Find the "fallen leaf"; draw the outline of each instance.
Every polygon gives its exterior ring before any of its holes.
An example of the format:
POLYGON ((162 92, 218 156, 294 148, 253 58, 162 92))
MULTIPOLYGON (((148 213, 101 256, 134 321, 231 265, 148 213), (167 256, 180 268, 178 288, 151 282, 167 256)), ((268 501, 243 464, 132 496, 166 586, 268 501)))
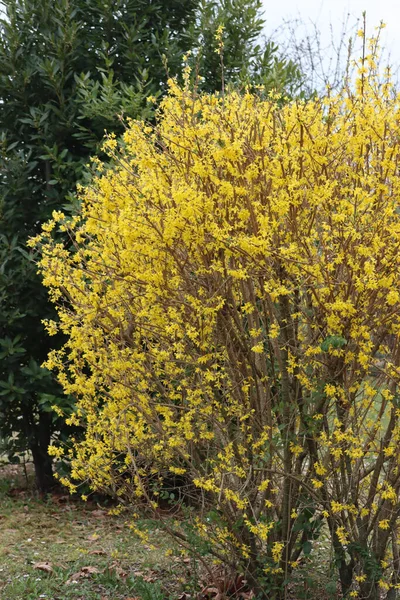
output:
POLYGON ((213 600, 220 600, 221 598, 221 593, 219 589, 215 587, 208 586, 201 591, 199 595, 200 598, 213 598, 213 600))
POLYGON ((62 495, 57 497, 53 496, 53 499, 56 499, 56 501, 61 502, 69 502, 70 500, 70 495, 68 494, 66 495, 62 495))
POLYGON ((123 569, 120 567, 116 567, 115 570, 116 575, 119 577, 123 578, 127 577, 128 573, 123 569))
POLYGON ((97 510, 95 510, 90 513, 91 515, 92 516, 96 518, 102 518, 106 516, 108 512, 100 509, 97 510))
POLYGON ((244 600, 252 600, 255 598, 255 594, 253 590, 248 591, 250 592, 242 592, 239 594, 243 599, 244 600))
POLYGON ((66 582, 67 585, 74 583, 76 583, 79 579, 84 578, 88 578, 89 576, 93 574, 97 574, 101 572, 98 568, 91 566, 86 566, 81 568, 79 572, 73 574, 66 582))
POLYGON ((81 568, 81 572, 82 572, 89 575, 91 574, 95 574, 100 573, 100 571, 97 567, 91 566, 86 566, 81 568))
POLYGON ((104 550, 94 550, 89 552, 90 555, 101 555, 103 556, 107 554, 104 550))
POLYGON ((48 562, 47 561, 45 562, 38 562, 33 564, 33 568, 49 573, 52 573, 53 571, 52 565, 48 562))

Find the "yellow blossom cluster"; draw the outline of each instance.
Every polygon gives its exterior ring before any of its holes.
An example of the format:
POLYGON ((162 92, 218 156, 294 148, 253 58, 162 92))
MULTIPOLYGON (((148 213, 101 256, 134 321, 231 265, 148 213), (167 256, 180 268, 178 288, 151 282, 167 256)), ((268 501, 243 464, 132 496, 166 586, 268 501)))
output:
MULTIPOLYGON (((59 321, 45 324, 50 334, 60 331, 68 338, 62 350, 50 353, 46 366, 56 371, 65 392, 78 398, 74 419, 85 428, 84 440, 75 443, 71 456, 74 478, 89 479, 94 489, 111 488, 133 503, 146 503, 156 511, 165 476, 181 476, 199 499, 199 505, 217 511, 218 520, 203 515, 194 523, 198 534, 211 543, 217 559, 231 562, 234 555, 254 578, 260 568, 284 579, 325 518, 339 562, 351 554, 360 587, 371 581, 370 565, 385 560, 387 548, 396 538, 400 482, 399 334, 400 330, 400 102, 387 79, 382 84, 373 55, 364 58, 355 88, 347 82, 336 95, 284 104, 273 94, 266 100, 248 92, 202 95, 171 80, 169 93, 161 105, 156 127, 131 121, 120 144, 110 136, 103 148, 113 159, 114 168, 101 170, 90 186, 81 190, 82 210, 71 220, 58 211, 33 244, 41 248, 40 271, 58 310, 59 321), (58 232, 69 230, 69 244, 60 243, 58 232)), ((383 580, 392 567, 381 567, 383 580)))

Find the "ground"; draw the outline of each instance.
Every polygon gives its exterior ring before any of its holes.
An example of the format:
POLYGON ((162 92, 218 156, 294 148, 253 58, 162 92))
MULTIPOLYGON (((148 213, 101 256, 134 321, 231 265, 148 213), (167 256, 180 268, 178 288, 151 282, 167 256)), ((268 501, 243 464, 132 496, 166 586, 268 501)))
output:
POLYGON ((75 501, 66 494, 53 494, 44 502, 29 491, 22 489, 21 481, 14 487, 16 479, 20 479, 20 471, 9 467, 0 467, 0 600, 36 600, 40 599, 57 600, 126 600, 134 598, 144 600, 161 600, 166 597, 179 597, 193 586, 190 559, 182 557, 177 547, 171 556, 165 556, 172 545, 153 523, 146 523, 150 533, 149 545, 145 545, 133 535, 125 518, 108 516, 106 509, 95 504, 75 501))
MULTIPOLYGON (((215 570, 213 580, 208 579, 193 559, 184 554, 179 545, 171 543, 155 522, 142 521, 141 526, 149 532, 149 543, 143 544, 133 533, 129 526, 129 518, 125 516, 109 516, 107 502, 83 502, 59 490, 44 500, 35 495, 31 482, 32 476, 30 466, 25 473, 22 466, 0 465, 0 600, 226 600, 256 600, 248 588, 238 588, 236 582, 244 578, 230 579, 215 570), (229 583, 231 594, 220 594, 221 588, 229 583)), ((314 543, 313 558, 305 560, 295 575, 286 600, 336 600, 340 597, 335 574, 330 572, 329 567, 332 557, 324 535, 314 543)))

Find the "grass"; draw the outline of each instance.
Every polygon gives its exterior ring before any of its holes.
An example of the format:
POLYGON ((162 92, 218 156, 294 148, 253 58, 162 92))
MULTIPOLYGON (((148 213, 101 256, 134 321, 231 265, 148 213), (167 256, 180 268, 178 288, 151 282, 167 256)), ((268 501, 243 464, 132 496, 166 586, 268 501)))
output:
MULTIPOLYGON (((145 545, 135 537, 124 518, 108 515, 106 510, 94 504, 75 501, 66 493, 54 494, 45 501, 39 499, 31 492, 21 467, 0 466, 0 600, 177 600, 184 597, 210 599, 215 595, 215 581, 204 595, 198 595, 202 577, 191 560, 182 556, 178 545, 174 547, 152 521, 141 521, 149 534, 149 544, 145 545)), ((326 534, 313 543, 313 551, 295 573, 289 590, 288 600, 337 600, 340 596, 337 586, 337 575, 329 571, 330 549, 326 534)))
POLYGON ((0 468, 0 599, 5 600, 122 600, 161 600, 172 597, 176 598, 191 587, 190 564, 183 560, 178 547, 172 556, 166 556, 166 552, 171 548, 171 542, 163 536, 159 530, 149 524, 150 540, 147 546, 137 540, 122 517, 112 517, 95 505, 72 502, 68 495, 51 496, 45 503, 27 491, 10 489, 9 478, 1 478, 4 468, 0 468))

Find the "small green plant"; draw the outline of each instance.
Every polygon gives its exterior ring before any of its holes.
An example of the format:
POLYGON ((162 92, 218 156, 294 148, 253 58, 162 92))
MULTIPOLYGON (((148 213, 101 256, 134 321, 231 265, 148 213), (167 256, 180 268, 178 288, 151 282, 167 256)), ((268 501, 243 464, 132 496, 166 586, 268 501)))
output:
POLYGON ((140 600, 166 600, 166 594, 162 587, 160 582, 149 582, 145 581, 142 577, 134 577, 131 581, 132 590, 139 596, 140 600))

